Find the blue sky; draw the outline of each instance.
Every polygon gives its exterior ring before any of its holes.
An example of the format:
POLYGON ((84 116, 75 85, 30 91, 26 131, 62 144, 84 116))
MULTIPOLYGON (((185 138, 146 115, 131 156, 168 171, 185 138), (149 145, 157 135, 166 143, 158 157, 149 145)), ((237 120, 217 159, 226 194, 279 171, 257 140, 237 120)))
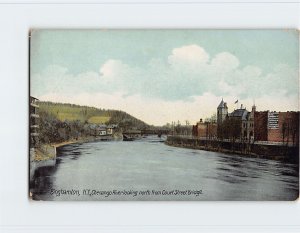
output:
POLYGON ((112 109, 120 109, 128 112, 151 124, 162 124, 177 120, 183 121, 188 120, 192 122, 210 115, 214 113, 216 106, 222 96, 230 105, 236 98, 250 108, 255 100, 259 110, 274 110, 281 111, 298 109, 298 63, 298 34, 296 30, 37 30, 32 32, 31 43, 31 93, 40 99, 61 102, 68 102, 112 109), (166 109, 159 107, 163 105, 166 109))

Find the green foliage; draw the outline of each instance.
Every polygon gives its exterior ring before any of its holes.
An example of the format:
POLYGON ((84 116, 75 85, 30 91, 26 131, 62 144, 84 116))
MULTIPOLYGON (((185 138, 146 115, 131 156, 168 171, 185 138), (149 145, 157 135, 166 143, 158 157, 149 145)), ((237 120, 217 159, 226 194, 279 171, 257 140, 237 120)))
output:
POLYGON ((46 102, 41 101, 39 104, 40 108, 39 112, 40 118, 40 141, 43 143, 54 143, 61 142, 76 138, 94 135, 94 132, 90 128, 90 124, 116 124, 119 126, 119 130, 136 129, 144 129, 149 127, 146 123, 122 111, 100 109, 92 107, 58 103, 46 102))
POLYGON ((240 119, 236 118, 227 118, 222 124, 218 126, 218 134, 219 138, 224 139, 230 139, 234 141, 239 138, 241 137, 241 125, 242 123, 240 119))
MULTIPOLYGON (((56 117, 58 120, 63 121, 75 121, 77 120, 83 122, 87 121, 92 117, 106 117, 106 120, 109 120, 109 111, 95 108, 93 107, 82 106, 71 104, 54 103, 50 102, 39 102, 40 110, 48 113, 56 117)), ((95 123, 99 123, 97 122, 92 122, 95 123)))
POLYGON ((110 119, 110 117, 106 116, 93 116, 88 119, 88 123, 95 124, 103 124, 107 123, 110 119))
POLYGON ((149 128, 149 125, 148 125, 142 121, 130 115, 125 112, 121 111, 109 110, 110 115, 110 119, 108 122, 108 124, 118 124, 119 128, 126 130, 129 129, 138 129, 140 130, 149 128))

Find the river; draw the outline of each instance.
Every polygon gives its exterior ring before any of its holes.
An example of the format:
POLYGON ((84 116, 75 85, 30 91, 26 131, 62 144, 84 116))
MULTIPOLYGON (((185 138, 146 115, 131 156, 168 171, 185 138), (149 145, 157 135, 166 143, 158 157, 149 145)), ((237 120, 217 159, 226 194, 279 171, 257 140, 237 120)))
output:
POLYGON ((104 141, 67 145, 57 149, 57 163, 55 167, 43 168, 38 171, 34 186, 31 190, 34 200, 57 200, 61 201, 78 200, 86 200, 90 201, 99 200, 197 200, 216 200, 220 201, 231 200, 295 200, 298 196, 299 184, 298 165, 263 159, 242 157, 233 155, 167 146, 157 136, 151 136, 140 140, 128 142, 124 141, 104 141))

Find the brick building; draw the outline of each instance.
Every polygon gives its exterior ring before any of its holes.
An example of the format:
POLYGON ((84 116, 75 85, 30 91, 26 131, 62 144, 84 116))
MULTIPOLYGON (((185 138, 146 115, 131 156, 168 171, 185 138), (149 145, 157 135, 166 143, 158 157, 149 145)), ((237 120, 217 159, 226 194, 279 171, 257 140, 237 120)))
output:
POLYGON ((292 145, 299 145, 299 112, 276 112, 265 111, 261 112, 255 112, 254 118, 255 132, 254 137, 255 135, 255 141, 260 141, 281 142, 286 143, 292 145))
POLYGON ((228 108, 226 102, 222 100, 217 108, 217 122, 203 122, 202 119, 193 126, 193 136, 211 138, 218 137, 223 139, 235 137, 236 139, 256 141, 262 141, 284 143, 291 145, 299 145, 299 112, 289 111, 288 112, 256 111, 256 106, 253 106, 251 111, 249 111, 241 105, 241 107, 228 114, 228 108))
POLYGON ((255 128, 254 137, 255 141, 268 141, 268 132, 267 128, 268 122, 268 111, 258 112, 257 110, 254 114, 254 122, 255 128))
POLYGON ((214 122, 203 122, 203 121, 201 118, 200 121, 196 123, 197 124, 193 126, 193 136, 205 138, 213 138, 217 137, 217 124, 214 122))

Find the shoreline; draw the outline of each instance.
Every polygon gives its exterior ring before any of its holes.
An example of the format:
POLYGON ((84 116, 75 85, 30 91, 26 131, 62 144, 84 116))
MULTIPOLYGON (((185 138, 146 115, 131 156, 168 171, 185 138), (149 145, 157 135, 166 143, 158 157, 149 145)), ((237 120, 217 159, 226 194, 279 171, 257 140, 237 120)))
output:
POLYGON ((56 164, 57 152, 57 148, 67 145, 79 143, 82 143, 98 141, 102 141, 118 139, 119 138, 111 136, 99 137, 91 136, 89 137, 81 138, 77 139, 73 139, 66 141, 58 143, 44 144, 41 145, 37 148, 30 148, 30 157, 29 162, 30 166, 29 171, 30 169, 30 175, 29 179, 31 184, 34 180, 36 171, 40 168, 45 167, 54 167, 56 164))
POLYGON ((86 143, 90 142, 103 141, 120 140, 121 138, 117 136, 110 135, 107 135, 103 136, 94 136, 84 137, 76 139, 69 139, 71 140, 55 143, 46 144, 42 144, 38 147, 33 149, 33 156, 31 157, 31 161, 34 162, 38 162, 43 161, 56 159, 56 149, 63 146, 79 143, 86 143))
MULTIPOLYGON (((179 148, 192 149, 197 150, 201 150, 205 151, 222 153, 231 155, 235 155, 243 157, 254 158, 269 159, 271 159, 266 156, 259 155, 254 153, 248 153, 248 154, 240 152, 241 151, 234 151, 230 150, 222 149, 221 150, 217 148, 211 147, 194 146, 188 145, 173 144, 171 143, 165 142, 166 145, 179 148)), ((280 161, 280 159, 272 159, 275 160, 280 161)))
POLYGON ((118 137, 114 137, 113 135, 107 135, 105 136, 93 136, 76 139, 73 139, 66 141, 58 143, 56 143, 48 144, 51 146, 57 148, 67 145, 79 143, 83 143, 99 141, 109 141, 114 140, 118 140, 122 139, 118 137))
POLYGON ((266 159, 285 162, 296 164, 300 163, 299 162, 299 147, 291 147, 287 148, 283 146, 273 145, 261 145, 257 144, 251 145, 247 145, 243 149, 243 144, 239 143, 233 146, 230 142, 224 142, 220 143, 211 141, 207 144, 206 140, 186 138, 173 136, 169 136, 165 142, 166 145, 176 147, 191 149, 208 151, 221 153, 235 155, 243 157, 256 158, 266 159))
POLYGON ((32 162, 38 162, 50 160, 55 160, 56 158, 56 149, 58 148, 66 145, 79 143, 90 142, 97 140, 97 138, 91 137, 87 138, 81 138, 77 140, 75 139, 70 140, 58 143, 45 144, 41 144, 39 147, 35 148, 34 147, 33 153, 32 162))
POLYGON ((81 138, 79 139, 75 140, 77 139, 75 139, 62 142, 58 143, 53 143, 49 145, 52 146, 56 148, 57 148, 67 145, 79 143, 82 143, 95 141, 95 138, 81 138))

